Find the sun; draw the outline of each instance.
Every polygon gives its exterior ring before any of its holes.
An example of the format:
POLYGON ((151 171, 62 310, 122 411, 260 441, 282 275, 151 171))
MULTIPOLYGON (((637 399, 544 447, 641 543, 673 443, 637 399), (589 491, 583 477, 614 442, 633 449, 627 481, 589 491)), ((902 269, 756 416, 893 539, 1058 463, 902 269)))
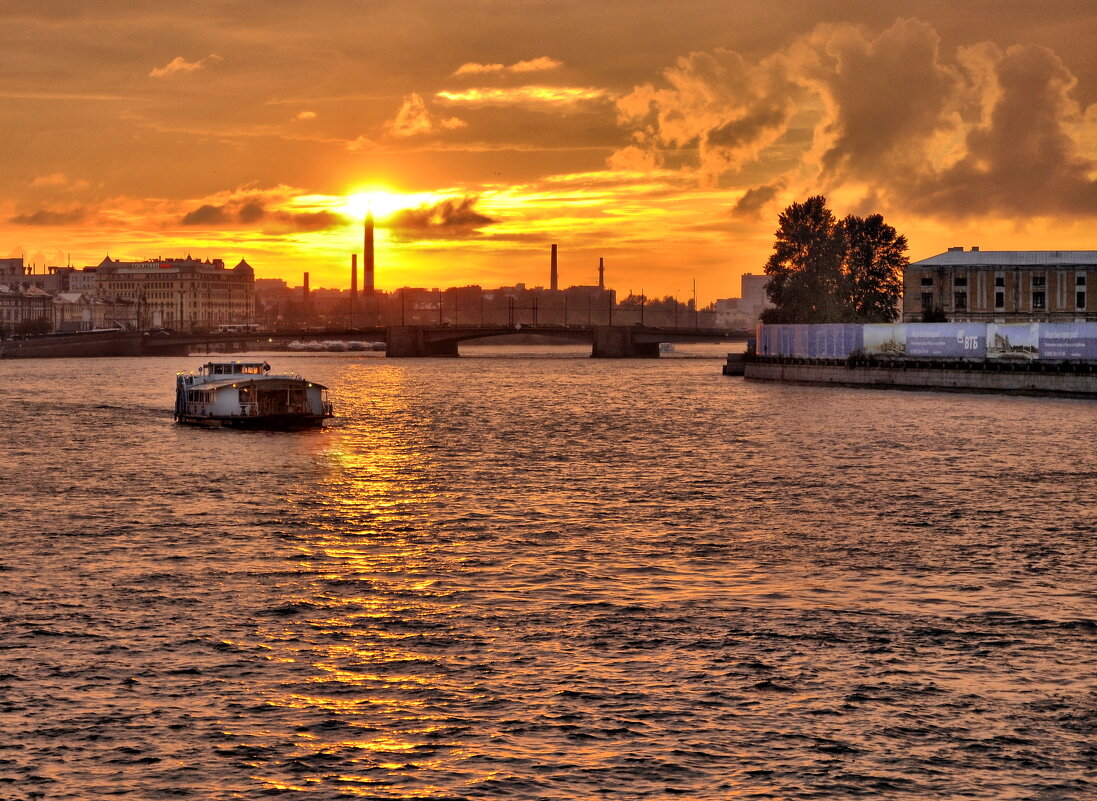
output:
POLYGON ((429 201, 429 196, 425 195, 400 193, 384 189, 370 189, 351 193, 345 196, 345 203, 342 208, 343 212, 352 218, 363 219, 370 210, 376 218, 384 218, 402 209, 413 208, 429 201))

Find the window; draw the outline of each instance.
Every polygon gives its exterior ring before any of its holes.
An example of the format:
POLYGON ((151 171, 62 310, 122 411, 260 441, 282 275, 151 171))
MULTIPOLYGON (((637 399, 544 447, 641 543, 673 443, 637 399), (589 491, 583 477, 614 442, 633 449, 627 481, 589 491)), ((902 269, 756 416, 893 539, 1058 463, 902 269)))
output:
POLYGON ((1042 291, 1034 291, 1032 294, 1032 309, 1045 309, 1045 293, 1042 291))
POLYGON ((957 309, 966 309, 967 296, 967 292, 954 292, 954 307, 957 309))
POLYGON ((934 303, 933 301, 934 297, 932 293, 923 293, 921 297, 922 309, 926 311, 934 309, 934 303))
POLYGON ((1086 277, 1083 273, 1079 275, 1076 275, 1076 286, 1080 286, 1082 287, 1086 286, 1086 277))
POLYGON ((932 287, 934 282, 932 276, 925 276, 921 278, 921 287, 932 287))
POLYGON ((1005 280, 1004 276, 995 276, 994 283, 994 287, 1005 287, 1005 280))
POLYGON ((967 287, 967 276, 963 277, 954 277, 953 282, 954 287, 967 287))
POLYGON ((1085 309, 1086 305, 1086 291, 1076 291, 1076 309, 1085 309))
POLYGON ((1046 278, 1043 276, 1032 276, 1032 287, 1042 287, 1046 286, 1046 278))
POLYGON ((994 304, 996 309, 1003 309, 1005 305, 1005 295, 1004 291, 996 291, 994 295, 994 304))

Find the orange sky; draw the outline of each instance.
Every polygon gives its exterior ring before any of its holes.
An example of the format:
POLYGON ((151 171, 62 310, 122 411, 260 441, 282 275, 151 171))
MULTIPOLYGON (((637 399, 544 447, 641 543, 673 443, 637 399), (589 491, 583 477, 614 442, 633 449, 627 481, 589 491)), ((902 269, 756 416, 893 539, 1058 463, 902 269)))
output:
POLYGON ((822 192, 837 214, 879 212, 909 238, 913 260, 959 245, 996 249, 1092 249, 1097 195, 1097 9, 1086 1, 957 2, 685 0, 679 3, 504 0, 367 2, 344 0, 149 3, 138 0, 8 0, 0 11, 6 41, 0 49, 0 255, 22 255, 38 265, 186 255, 250 261, 260 277, 282 277, 295 286, 309 270, 313 286, 347 287, 349 254, 361 248, 361 194, 371 192, 378 219, 378 287, 547 284, 549 243, 559 243, 562 285, 596 283, 598 256, 606 258, 608 284, 617 290, 688 296, 696 279, 700 301, 738 295, 740 273, 762 271, 781 207, 822 192))

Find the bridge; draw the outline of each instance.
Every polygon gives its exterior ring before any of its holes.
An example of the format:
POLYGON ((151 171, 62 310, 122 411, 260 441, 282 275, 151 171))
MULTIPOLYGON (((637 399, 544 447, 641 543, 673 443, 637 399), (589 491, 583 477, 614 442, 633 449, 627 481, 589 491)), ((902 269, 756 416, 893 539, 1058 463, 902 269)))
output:
POLYGON ((680 328, 665 328, 639 325, 627 326, 595 325, 591 326, 535 325, 507 326, 401 326, 388 328, 386 334, 388 357, 457 357, 459 342, 519 334, 528 334, 573 341, 590 341, 592 346, 592 358, 658 358, 662 343, 745 341, 748 332, 720 329, 680 328))
POLYGON ((589 341, 595 358, 658 358, 660 343, 745 341, 749 335, 748 331, 707 328, 670 328, 637 324, 629 326, 591 325, 549 325, 477 326, 421 325, 350 329, 340 328, 262 332, 207 333, 102 331, 86 333, 44 335, 0 342, 0 358, 20 358, 187 355, 196 350, 219 346, 243 350, 258 343, 274 341, 311 340, 384 341, 387 345, 387 356, 394 358, 457 357, 460 342, 520 334, 529 334, 571 341, 589 341))

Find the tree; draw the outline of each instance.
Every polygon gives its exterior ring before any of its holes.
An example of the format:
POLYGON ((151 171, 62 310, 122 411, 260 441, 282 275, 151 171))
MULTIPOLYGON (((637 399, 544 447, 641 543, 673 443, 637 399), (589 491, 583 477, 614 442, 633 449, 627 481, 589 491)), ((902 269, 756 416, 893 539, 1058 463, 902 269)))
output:
POLYGON ((856 319, 866 322, 891 322, 896 319, 903 286, 902 273, 909 260, 906 255, 907 243, 905 236, 899 235, 894 227, 886 224, 879 213, 865 218, 848 215, 842 222, 846 251, 844 262, 844 270, 849 286, 852 309, 856 319))
POLYGON ((770 278, 766 291, 774 307, 763 312, 762 321, 766 323, 885 322, 896 320, 902 287, 902 269, 908 263, 906 238, 900 235, 877 214, 864 218, 850 215, 839 223, 826 205, 825 196, 813 196, 803 203, 793 203, 780 214, 774 249, 764 269, 770 278))
POLYGON ((844 248, 841 231, 823 196, 813 196, 803 203, 793 203, 781 213, 773 251, 765 267, 766 274, 771 276, 767 286, 767 293, 774 306, 763 313, 763 322, 812 323, 837 321, 848 312, 848 304, 843 302, 844 290, 843 262, 844 248))

